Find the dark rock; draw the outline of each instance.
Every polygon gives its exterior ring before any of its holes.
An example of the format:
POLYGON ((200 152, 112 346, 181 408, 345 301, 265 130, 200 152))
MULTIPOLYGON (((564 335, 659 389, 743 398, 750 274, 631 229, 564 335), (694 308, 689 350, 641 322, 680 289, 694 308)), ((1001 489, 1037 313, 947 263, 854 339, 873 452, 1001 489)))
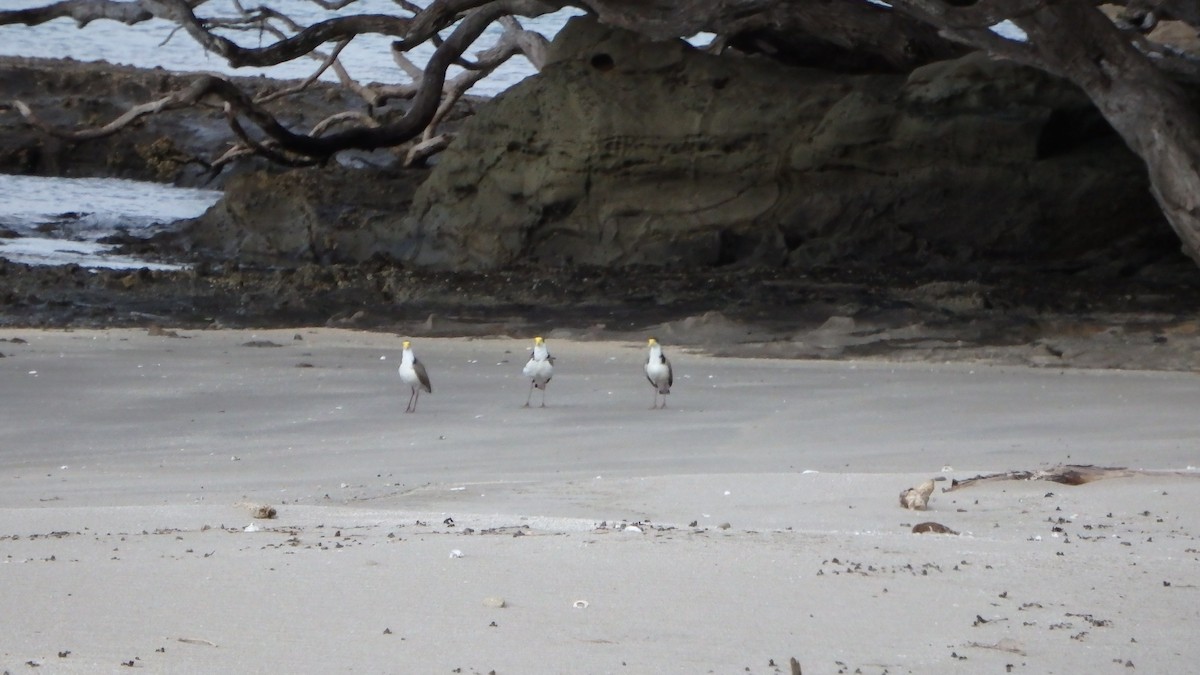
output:
POLYGON ((928 533, 943 534, 958 535, 958 532, 946 526, 936 522, 929 521, 916 524, 912 528, 912 533, 928 533))
POLYGON ((1149 193, 1143 166, 1074 87, 1033 70, 975 55, 918 69, 909 75, 839 75, 815 69, 784 67, 757 59, 709 56, 678 41, 654 42, 580 18, 571 21, 555 40, 546 68, 481 108, 446 152, 414 197, 403 247, 412 263, 442 268, 492 268, 523 260, 553 264, 626 265, 824 264, 841 260, 960 264, 972 260, 1065 260, 1142 238, 1177 248, 1149 193))
POLYGON ((428 172, 422 169, 399 169, 388 171, 334 168, 298 170, 281 174, 261 170, 230 178, 223 198, 206 213, 183 226, 183 247, 223 259, 236 259, 245 263, 291 264, 308 262, 323 264, 365 261, 377 255, 399 259, 406 254, 401 218, 408 209, 413 191, 428 172))

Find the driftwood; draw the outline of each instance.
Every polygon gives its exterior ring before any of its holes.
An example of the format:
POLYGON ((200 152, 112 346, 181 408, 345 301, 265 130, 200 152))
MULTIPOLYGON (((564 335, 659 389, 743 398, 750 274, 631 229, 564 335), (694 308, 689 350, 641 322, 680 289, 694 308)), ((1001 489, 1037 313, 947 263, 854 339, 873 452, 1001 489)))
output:
POLYGON ((1091 465, 1060 465, 1049 469, 1037 470, 1015 470, 992 474, 980 475, 964 480, 953 480, 950 486, 942 489, 944 493, 972 486, 979 483, 1014 480, 1037 481, 1048 481, 1068 485, 1080 485, 1104 479, 1129 477, 1137 475, 1160 475, 1165 472, 1158 472, 1130 469, 1122 467, 1102 467, 1091 465))

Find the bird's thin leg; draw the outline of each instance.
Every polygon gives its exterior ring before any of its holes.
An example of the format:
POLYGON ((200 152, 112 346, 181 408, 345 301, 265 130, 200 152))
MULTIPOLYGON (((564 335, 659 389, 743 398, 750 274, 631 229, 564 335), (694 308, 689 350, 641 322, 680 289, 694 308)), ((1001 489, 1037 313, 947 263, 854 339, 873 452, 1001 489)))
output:
POLYGON ((541 407, 544 408, 546 407, 545 399, 546 393, 546 388, 544 387, 542 388, 541 403, 541 407))
POLYGON ((667 406, 667 401, 666 394, 662 394, 662 400, 661 409, 665 409, 667 406))
POLYGON ((420 388, 414 388, 414 397, 413 401, 412 410, 415 413, 419 399, 420 392, 420 388))
POLYGON ((414 400, 416 393, 415 387, 411 392, 409 401, 405 411, 406 413, 410 413, 415 410, 414 405, 414 400))
POLYGON ((656 389, 653 392, 653 400, 652 404, 651 409, 657 409, 658 405, 658 393, 656 389))
POLYGON ((531 381, 530 386, 526 402, 523 407, 529 408, 530 406, 531 399, 534 388, 534 384, 532 380, 531 381))

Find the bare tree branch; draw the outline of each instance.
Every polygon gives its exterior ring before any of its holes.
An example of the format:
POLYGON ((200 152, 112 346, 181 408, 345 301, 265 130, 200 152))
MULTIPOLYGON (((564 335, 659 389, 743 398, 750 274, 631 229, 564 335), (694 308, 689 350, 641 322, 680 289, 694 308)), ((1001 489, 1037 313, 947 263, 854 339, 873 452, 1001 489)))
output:
POLYGON ((263 104, 298 93, 305 90, 318 80, 323 73, 327 71, 351 40, 347 39, 337 44, 332 52, 326 56, 318 69, 301 83, 255 99, 257 104, 263 104))
POLYGON ((356 122, 364 126, 376 128, 380 125, 378 121, 366 114, 354 111, 345 111, 330 116, 321 121, 312 128, 309 133, 312 136, 319 136, 325 133, 326 130, 336 125, 349 122, 356 122))
POLYGON ((430 58, 423 73, 420 91, 416 95, 408 112, 399 121, 375 129, 357 128, 318 138, 295 134, 283 129, 264 127, 264 131, 277 140, 283 148, 296 153, 314 157, 325 157, 344 149, 371 149, 394 146, 418 136, 433 118, 440 102, 447 69, 482 33, 491 23, 503 16, 517 13, 527 16, 553 11, 554 7, 538 0, 498 0, 470 12, 457 26, 430 58))
POLYGON ((1048 0, 980 0, 970 3, 950 3, 939 0, 899 0, 891 3, 894 7, 903 9, 914 16, 943 28, 956 29, 986 29, 1003 21, 1030 15, 1045 5, 1048 0))
POLYGON ((454 23, 461 13, 490 3, 494 0, 433 0, 428 6, 413 17, 409 33, 394 45, 392 50, 404 52, 435 37, 439 31, 454 23))
POLYGON ((905 12, 939 29, 940 34, 947 39, 977 48, 999 57, 1006 58, 1025 65, 1040 67, 1044 65, 1029 43, 1011 40, 993 31, 991 27, 1014 16, 1024 15, 1043 4, 1045 0, 1018 0, 1013 4, 1011 16, 995 5, 998 0, 984 4, 967 7, 952 6, 939 0, 895 0, 892 4, 896 10, 905 12))
POLYGON ((274 146, 259 142, 250 137, 242 127, 232 104, 226 103, 225 112, 229 126, 240 139, 244 145, 252 149, 256 154, 266 157, 276 164, 300 168, 319 164, 321 160, 309 158, 299 158, 276 151, 274 146))
POLYGON ((66 130, 55 127, 42 120, 27 104, 20 100, 14 101, 14 106, 27 122, 49 134, 62 139, 73 141, 93 140, 113 135, 142 117, 170 110, 193 106, 203 97, 203 93, 193 93, 193 88, 174 93, 161 99, 136 106, 109 123, 98 127, 75 130, 66 130))
POLYGON ((917 66, 966 54, 968 49, 939 35, 935 28, 907 14, 861 0, 839 0, 835 2, 783 2, 775 0, 659 0, 640 2, 625 0, 577 0, 572 4, 588 9, 603 23, 620 27, 657 39, 686 38, 701 32, 710 32, 724 37, 720 44, 744 51, 759 51, 777 60, 835 70, 856 71, 907 71, 917 66))
POLYGON ((43 122, 22 102, 17 107, 29 122, 56 136, 77 140, 97 138, 111 134, 147 114, 194 105, 210 97, 217 97, 225 102, 234 132, 247 144, 275 161, 294 164, 298 161, 287 155, 310 158, 314 161, 323 161, 338 151, 349 149, 367 150, 397 145, 420 135, 437 114, 448 67, 497 19, 515 13, 534 15, 554 10, 554 6, 534 0, 498 0, 470 12, 435 51, 423 71, 420 86, 407 113, 395 123, 376 127, 361 125, 329 135, 304 134, 291 131, 228 79, 212 75, 201 76, 184 90, 150 103, 137 106, 108 124, 92 129, 69 131, 54 128, 43 122), (269 147, 252 140, 237 120, 238 115, 255 124, 276 145, 269 147))
POLYGON ((538 71, 545 62, 548 43, 544 36, 524 29, 518 20, 511 16, 506 16, 499 19, 505 30, 494 46, 477 54, 477 69, 463 72, 446 86, 443 99, 422 134, 420 141, 412 146, 406 156, 405 165, 411 166, 444 149, 454 137, 449 134, 437 134, 437 128, 465 93, 480 80, 488 76, 499 66, 518 54, 524 54, 538 71))
POLYGON ((139 2, 121 2, 113 0, 63 0, 50 5, 17 10, 0 11, 0 25, 21 24, 32 26, 61 18, 73 18, 81 28, 94 20, 105 19, 131 25, 152 19, 155 15, 139 2))
POLYGON ((223 57, 234 67, 276 65, 307 54, 326 42, 337 42, 367 33, 402 36, 408 32, 412 19, 388 15, 353 15, 334 18, 311 25, 295 35, 261 48, 245 48, 229 39, 211 32, 195 14, 185 0, 141 0, 148 6, 154 8, 156 15, 181 24, 195 40, 207 49, 223 57))

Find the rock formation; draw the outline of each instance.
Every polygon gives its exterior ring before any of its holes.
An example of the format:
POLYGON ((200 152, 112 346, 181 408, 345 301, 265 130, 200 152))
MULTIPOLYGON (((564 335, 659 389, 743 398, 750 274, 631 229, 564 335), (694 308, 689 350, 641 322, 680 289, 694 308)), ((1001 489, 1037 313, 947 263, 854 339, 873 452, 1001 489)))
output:
POLYGON ((554 41, 548 66, 478 111, 417 192, 403 231, 410 262, 442 268, 487 269, 522 259, 546 263, 705 265, 752 264, 809 266, 845 260, 954 265, 973 260, 1060 260, 1081 256, 1120 242, 1170 234, 1150 196, 1143 168, 1077 89, 1032 70, 974 55, 921 68, 908 75, 850 75, 775 65, 760 59, 710 56, 679 41, 655 42, 581 18, 572 20, 554 41))
MULTIPOLYGON (((807 267, 843 263, 956 267, 982 261, 1079 266, 1179 248, 1149 193, 1144 168, 1076 88, 1036 71, 976 54, 899 74, 854 75, 776 64, 758 57, 712 56, 679 41, 656 42, 579 17, 559 32, 544 71, 480 106, 431 170, 387 168, 388 153, 349 159, 365 169, 339 166, 284 172, 246 168, 225 177, 223 202, 186 228, 184 246, 220 258, 276 265, 362 261, 378 255, 431 269, 490 270, 520 261, 546 264, 711 266, 750 265, 807 267)), ((203 166, 189 161, 214 143, 223 120, 168 115, 99 145, 56 142, 18 123, 15 113, 0 111, 0 128, 13 131, 0 146, 0 164, 18 172, 149 176, 190 184, 203 177, 203 166)), ((99 66, 76 64, 45 80, 41 110, 62 110, 55 124, 93 123, 176 82, 168 74, 117 70, 109 91, 95 75, 99 66)), ((33 96, 39 65, 18 60, 0 74, 18 96, 33 96)), ((296 114, 318 119, 328 103, 317 91, 296 104, 296 114)))
POLYGON ((397 259, 407 256, 401 223, 415 188, 428 172, 421 170, 361 170, 330 167, 278 173, 255 171, 229 179, 224 197, 205 214, 184 227, 183 246, 220 259, 235 259, 245 263, 290 264, 314 262, 323 264, 363 262, 375 256, 397 259))

